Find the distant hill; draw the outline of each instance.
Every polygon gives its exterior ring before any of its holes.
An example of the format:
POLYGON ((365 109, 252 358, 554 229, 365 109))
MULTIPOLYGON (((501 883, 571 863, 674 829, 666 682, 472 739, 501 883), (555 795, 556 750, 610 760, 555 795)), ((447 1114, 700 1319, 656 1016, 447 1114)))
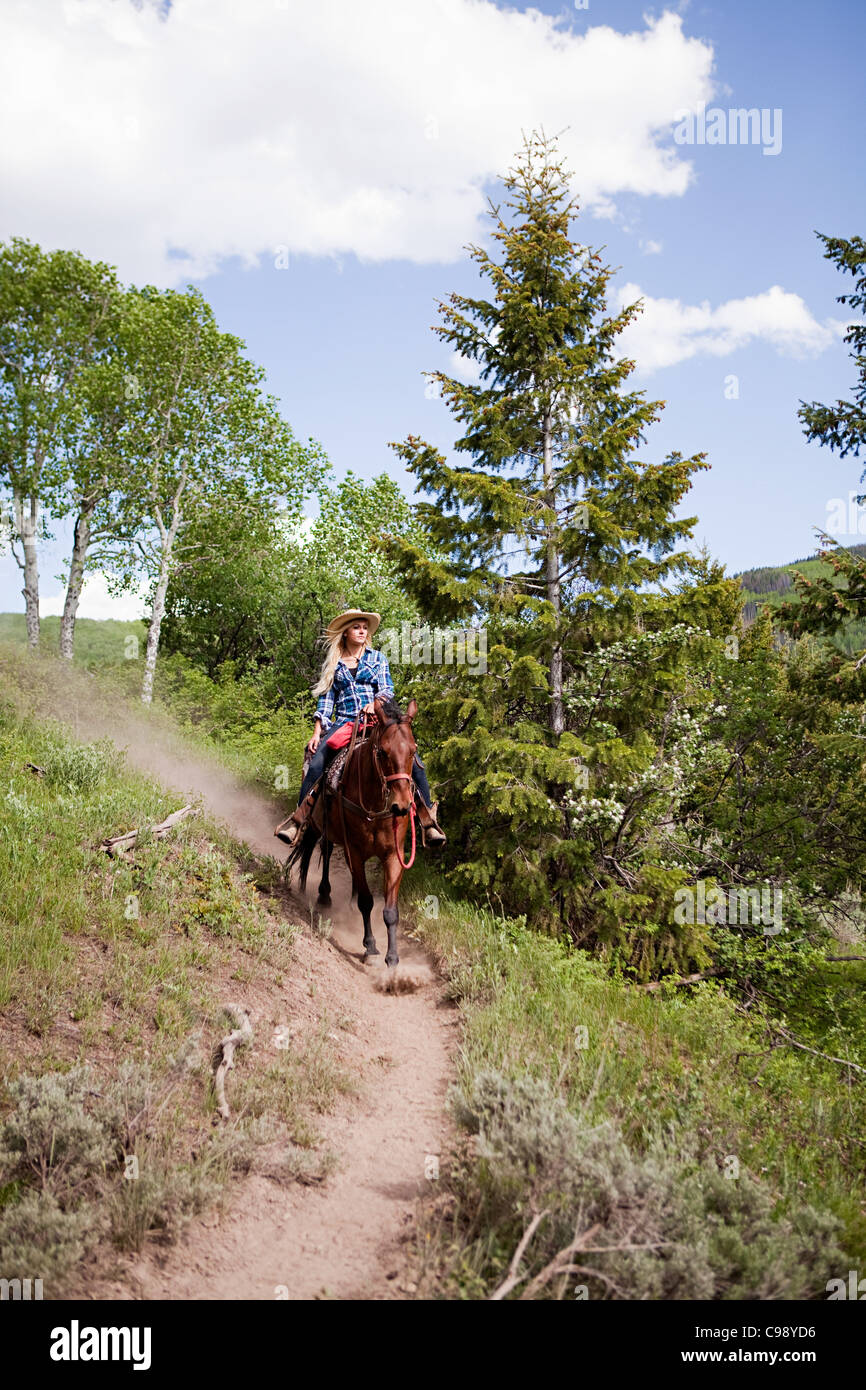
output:
MULTIPOLYGON (((100 620, 79 618, 75 628, 75 662, 84 665, 98 664, 102 666, 127 659, 134 649, 127 645, 128 637, 137 637, 142 655, 147 635, 147 624, 141 621, 100 620)), ((23 613, 0 613, 0 641, 14 641, 23 643, 26 639, 25 617, 23 613)), ((53 654, 58 652, 60 617, 50 616, 40 620, 40 648, 53 654)))
MULTIPOLYGON (((814 555, 779 566, 768 566, 750 569, 733 576, 739 580, 746 601, 743 609, 745 623, 753 622, 760 606, 767 605, 777 610, 782 603, 794 598, 793 575, 795 571, 812 578, 830 572, 830 567, 814 555)), ((850 655, 863 650, 866 645, 866 623, 855 623, 846 628, 837 645, 850 655)), ((846 547, 853 553, 866 558, 866 543, 846 547)))

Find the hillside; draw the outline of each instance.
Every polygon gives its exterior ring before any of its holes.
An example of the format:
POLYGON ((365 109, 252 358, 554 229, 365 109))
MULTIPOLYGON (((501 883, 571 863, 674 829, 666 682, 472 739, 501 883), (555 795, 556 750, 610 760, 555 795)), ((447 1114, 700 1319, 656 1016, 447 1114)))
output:
MULTIPOLYGON (((769 1017, 711 978, 690 989, 629 984, 586 953, 456 893, 424 854, 408 876, 401 920, 401 954, 419 937, 437 966, 437 977, 409 996, 378 995, 355 958, 359 934, 355 908, 339 901, 328 922, 286 895, 269 853, 272 803, 233 773, 247 757, 251 777, 261 760, 222 723, 228 766, 211 735, 181 730, 168 703, 144 714, 122 695, 125 667, 75 674, 8 644, 0 649, 0 742, 7 790, 0 802, 4 932, 0 933, 0 1113, 6 1174, 0 1216, 3 1274, 38 1266, 59 1290, 145 1297, 271 1297, 270 1286, 287 1286, 292 1297, 324 1296, 490 1298, 501 1286, 533 1211, 548 1213, 529 1243, 517 1297, 578 1297, 564 1255, 579 1219, 599 1247, 583 1277, 592 1298, 824 1298, 827 1279, 866 1260, 862 1071, 866 1057, 849 1050, 864 985, 864 966, 809 956, 803 971, 792 943, 768 940, 756 949, 753 972, 784 983, 786 1026, 810 1045, 789 1046, 769 1017), (233 1120, 215 1128, 208 1053, 228 1027, 226 1007, 250 1009, 256 1036, 227 1080, 233 1120), (193 779, 205 812, 116 862, 98 848, 104 837, 164 818, 193 779), (50 1109, 49 1133, 68 1137, 72 1167, 47 1162, 41 1180, 13 1157, 33 1123, 34 1101, 50 1109), (140 1181, 122 1177, 128 1157, 139 1158, 140 1181), (289 1029, 291 1047, 274 1047, 280 1027, 289 1029)), ((836 928, 842 955, 862 953, 857 905, 836 928)), ((208 699, 201 681, 196 684, 197 719, 208 699)))
MULTIPOLYGON (((794 598, 793 577, 795 571, 809 578, 830 574, 830 567, 814 555, 784 565, 758 567, 738 573, 733 577, 739 580, 744 596, 744 618, 747 623, 753 621, 760 607, 767 606, 774 610, 794 598)), ((866 648, 866 623, 849 624, 837 643, 849 656, 866 648)), ((848 547, 853 554, 866 557, 866 543, 848 547)))
MULTIPOLYGON (((394 1001, 374 993, 338 940, 337 914, 325 921, 286 891, 278 865, 270 857, 273 824, 284 812, 179 730, 162 708, 148 713, 127 704, 110 674, 97 679, 0 643, 0 901, 0 1278, 26 1278, 38 1270, 44 1297, 167 1297, 166 1259, 173 1244, 184 1238, 177 1278, 191 1278, 190 1243, 195 1237, 237 1242, 221 1293, 215 1251, 193 1297, 272 1298, 281 1284, 291 1297, 348 1296, 372 1280, 380 1297, 389 1291, 385 1268, 373 1279, 381 1245, 393 1270, 405 1262, 397 1241, 412 1201, 379 1190, 378 1154, 387 1147, 396 1186, 425 1185, 415 1145, 425 1125, 416 1118, 407 1137, 406 1116, 436 1091, 446 1059, 432 1048, 432 1038, 449 1030, 436 1019, 431 983, 402 1008, 400 1030, 381 1016, 394 1001), (362 1199, 352 1252, 336 1261, 301 1254, 318 1222, 322 1249, 336 1247, 335 1213, 309 1204, 329 1178, 328 1191, 343 1210, 362 1199), (219 1122, 211 1080, 213 1049, 246 1015, 253 1030, 225 1081, 231 1116, 219 1122), (162 838, 145 835, 132 849, 111 858, 100 846, 106 837, 161 821, 191 799, 199 810, 162 838), (276 1229, 284 1242, 266 1269, 266 1232, 276 1229), (386 1075, 403 1100, 396 1111, 377 1082, 386 1075)), ((425 1144, 440 1149, 434 1115, 425 1144)))
MULTIPOLYGON (((146 623, 78 618, 75 629, 75 664, 86 665, 96 664, 106 666, 130 659, 128 654, 136 652, 135 641, 143 649, 147 634, 146 623)), ((24 643, 26 639, 25 621, 23 613, 0 613, 0 643, 11 642, 24 643)), ((60 617, 45 617, 40 620, 40 650, 53 656, 58 651, 60 617)))

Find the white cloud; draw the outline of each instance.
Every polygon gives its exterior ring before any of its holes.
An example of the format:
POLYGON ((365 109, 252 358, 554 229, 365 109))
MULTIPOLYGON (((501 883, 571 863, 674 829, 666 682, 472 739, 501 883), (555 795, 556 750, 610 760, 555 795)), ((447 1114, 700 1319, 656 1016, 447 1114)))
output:
POLYGON ((766 342, 784 356, 804 357, 821 353, 837 339, 841 326, 834 320, 818 322, 799 295, 776 286, 756 295, 727 301, 713 308, 707 300, 699 305, 688 305, 677 299, 654 298, 643 294, 637 284, 627 284, 616 291, 615 304, 619 308, 643 298, 644 309, 622 334, 618 344, 622 354, 635 360, 640 370, 646 374, 702 354, 723 357, 754 342, 766 342))
POLYGON ((150 0, 3 0, 0 28, 0 117, 5 133, 0 158, 4 194, 0 236, 25 235, 49 246, 71 246, 118 264, 125 277, 168 284, 211 273, 230 255, 249 265, 285 246, 292 253, 448 261, 481 232, 485 184, 510 165, 524 130, 558 131, 579 199, 600 215, 612 215, 618 194, 682 195, 691 180, 691 166, 671 137, 674 114, 712 97, 712 47, 684 36, 680 17, 668 12, 628 35, 600 25, 581 33, 536 10, 501 9, 488 0, 331 0, 327 3, 270 0, 175 0, 167 7, 150 0))
POLYGON ((660 254, 663 250, 663 242, 651 239, 640 241, 640 248, 643 254, 648 255, 660 254))
MULTIPOLYGON (((115 619, 125 621, 133 621, 144 617, 148 607, 146 599, 149 590, 147 585, 142 585, 137 592, 114 596, 109 593, 106 577, 103 573, 96 571, 85 577, 78 613, 80 618, 105 619, 115 619)), ((65 591, 54 595, 40 598, 40 615, 44 617, 62 615, 66 595, 65 591)))
POLYGON ((480 363, 455 351, 451 355, 448 367, 449 373, 464 383, 476 383, 480 381, 482 367, 480 363))

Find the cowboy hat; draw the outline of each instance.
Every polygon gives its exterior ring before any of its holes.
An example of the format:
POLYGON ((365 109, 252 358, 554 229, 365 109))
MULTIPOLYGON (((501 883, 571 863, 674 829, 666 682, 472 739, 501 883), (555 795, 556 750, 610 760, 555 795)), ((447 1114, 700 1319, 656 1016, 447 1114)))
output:
POLYGON ((339 635, 350 625, 359 621, 366 621, 368 625, 368 636, 372 637, 376 631, 381 621, 381 614, 360 610, 351 609, 345 611, 330 622, 326 629, 327 638, 333 638, 339 635))

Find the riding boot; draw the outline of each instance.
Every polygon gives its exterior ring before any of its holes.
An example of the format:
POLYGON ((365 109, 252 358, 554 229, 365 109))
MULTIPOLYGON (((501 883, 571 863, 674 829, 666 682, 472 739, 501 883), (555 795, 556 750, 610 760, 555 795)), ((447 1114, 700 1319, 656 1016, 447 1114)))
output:
POLYGON ((317 783, 288 819, 280 823, 274 832, 275 836, 285 843, 290 845, 294 844, 304 828, 314 805, 318 793, 319 783, 317 783))
POLYGON ((431 807, 427 807, 420 795, 415 798, 418 818, 422 831, 422 843, 425 848, 446 843, 446 836, 437 822, 438 802, 434 802, 431 807))

